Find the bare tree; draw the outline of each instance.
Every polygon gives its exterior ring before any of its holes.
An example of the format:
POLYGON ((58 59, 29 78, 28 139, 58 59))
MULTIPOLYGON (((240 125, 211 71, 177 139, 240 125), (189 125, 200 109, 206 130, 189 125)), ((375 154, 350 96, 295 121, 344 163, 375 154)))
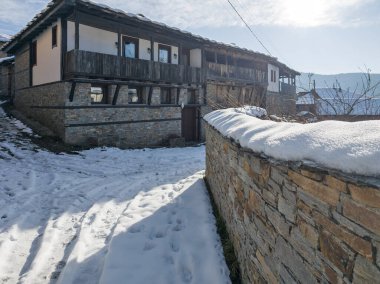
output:
POLYGON ((362 76, 361 88, 359 82, 352 93, 349 89, 343 91, 338 80, 336 82, 333 86, 333 88, 329 88, 326 83, 327 88, 319 93, 314 93, 317 103, 318 114, 323 115, 340 115, 344 116, 349 115, 376 115, 380 114, 380 97, 376 96, 376 91, 380 83, 380 82, 373 83, 372 81, 370 69, 366 69, 362 76))

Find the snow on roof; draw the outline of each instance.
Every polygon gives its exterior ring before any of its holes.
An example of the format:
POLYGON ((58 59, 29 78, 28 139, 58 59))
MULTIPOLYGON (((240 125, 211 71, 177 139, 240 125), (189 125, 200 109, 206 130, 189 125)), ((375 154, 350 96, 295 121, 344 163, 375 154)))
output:
POLYGON ((0 58, 0 64, 6 62, 13 61, 15 57, 13 56, 8 57, 0 58))
POLYGON ((304 95, 298 97, 296 103, 298 105, 308 105, 313 104, 315 103, 314 96, 310 93, 308 93, 304 95))
POLYGON ((326 121, 309 124, 278 122, 263 120, 237 112, 234 108, 211 112, 203 118, 224 135, 235 140, 245 147, 257 152, 279 160, 312 162, 329 168, 339 170, 348 173, 370 176, 380 176, 380 121, 368 121, 354 122, 326 121))

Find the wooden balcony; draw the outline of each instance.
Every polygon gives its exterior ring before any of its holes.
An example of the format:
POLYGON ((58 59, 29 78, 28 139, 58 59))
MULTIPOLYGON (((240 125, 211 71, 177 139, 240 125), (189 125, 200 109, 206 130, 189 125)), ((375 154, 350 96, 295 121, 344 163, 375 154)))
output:
POLYGON ((148 81, 181 84, 201 84, 204 80, 202 69, 188 66, 162 63, 139 59, 134 59, 99 53, 77 50, 73 50, 66 53, 65 78, 68 79, 76 77, 97 78, 124 80, 148 81))
POLYGON ((289 84, 282 82, 280 82, 280 93, 287 95, 296 95, 296 86, 294 85, 289 84))
POLYGON ((267 85, 268 81, 267 80, 267 72, 251 68, 238 67, 236 66, 221 64, 210 62, 206 62, 207 70, 206 75, 207 79, 223 80, 242 81, 248 83, 260 84, 267 85))

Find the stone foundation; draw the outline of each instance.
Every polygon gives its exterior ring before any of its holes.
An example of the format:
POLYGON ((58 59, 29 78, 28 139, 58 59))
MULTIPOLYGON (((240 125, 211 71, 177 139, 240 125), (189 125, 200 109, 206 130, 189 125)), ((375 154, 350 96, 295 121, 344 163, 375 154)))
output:
POLYGON ((270 92, 268 91, 266 95, 266 109, 268 114, 281 115, 295 115, 296 113, 296 94, 292 94, 276 93, 270 92))
POLYGON ((378 253, 380 249, 380 180, 348 176, 341 173, 295 163, 275 161, 259 155, 224 137, 211 126, 206 125, 206 177, 219 210, 225 221, 239 261, 244 283, 380 283, 380 259, 378 253))
MULTIPOLYGON (((116 106, 111 104, 116 87, 112 84, 108 88, 108 104, 91 104, 90 89, 91 85, 87 83, 77 83, 72 102, 68 101, 71 88, 71 82, 56 82, 17 90, 14 102, 16 108, 26 115, 46 126, 54 132, 67 144, 94 146, 114 146, 124 148, 169 145, 169 139, 182 137, 182 108, 179 104, 165 105, 160 105, 160 88, 153 88, 151 105, 147 105, 149 88, 145 88, 143 96, 143 104, 128 104, 128 86, 121 86, 116 106)), ((186 90, 181 90, 177 99, 187 105, 190 96, 186 90)), ((198 90, 196 103, 203 98, 203 93, 198 90)))

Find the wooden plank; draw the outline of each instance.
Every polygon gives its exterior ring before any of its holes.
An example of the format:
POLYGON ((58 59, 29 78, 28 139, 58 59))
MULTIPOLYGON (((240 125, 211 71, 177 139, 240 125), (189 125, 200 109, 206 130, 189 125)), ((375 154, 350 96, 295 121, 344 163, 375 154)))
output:
POLYGON ((69 101, 72 102, 74 97, 75 90, 76 84, 75 80, 73 83, 72 81, 72 84, 69 97, 69 101))
POLYGON ((66 63, 65 58, 67 51, 67 21, 66 19, 62 19, 61 22, 61 57, 60 61, 61 67, 61 80, 65 79, 64 78, 65 72, 65 67, 66 63))
POLYGON ((78 13, 76 9, 75 9, 74 13, 75 27, 75 49, 78 50, 79 48, 79 26, 78 13))
POLYGON ((74 50, 67 53, 67 74, 73 74, 91 77, 130 79, 148 81, 157 81, 181 84, 185 83, 190 84, 194 83, 199 84, 203 82, 200 68, 174 64, 169 64, 145 60, 121 57, 118 56, 78 50, 74 50))
POLYGON ((116 105, 120 89, 121 85, 117 85, 115 91, 113 98, 112 105, 116 105))

